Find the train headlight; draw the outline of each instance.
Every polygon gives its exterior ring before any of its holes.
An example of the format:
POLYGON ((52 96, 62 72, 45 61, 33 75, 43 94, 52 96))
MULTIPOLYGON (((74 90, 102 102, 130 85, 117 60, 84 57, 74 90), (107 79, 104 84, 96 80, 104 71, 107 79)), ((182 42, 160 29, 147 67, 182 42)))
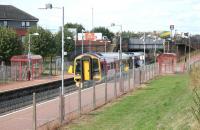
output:
POLYGON ((99 74, 95 74, 94 76, 93 74, 93 80, 97 81, 101 79, 99 74))

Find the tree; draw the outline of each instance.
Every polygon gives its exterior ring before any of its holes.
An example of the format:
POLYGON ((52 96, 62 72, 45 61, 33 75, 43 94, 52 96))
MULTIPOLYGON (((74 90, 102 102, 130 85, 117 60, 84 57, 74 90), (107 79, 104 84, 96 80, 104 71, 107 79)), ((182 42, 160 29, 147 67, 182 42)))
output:
MULTIPOLYGON (((70 32, 65 28, 64 31, 64 51, 67 52, 73 52, 74 48, 74 45, 73 34, 70 32)), ((60 56, 62 52, 62 40, 61 42, 62 38, 62 33, 63 32, 59 31, 56 36, 55 38, 56 44, 58 48, 58 51, 57 51, 60 56)))
POLYGON ((123 31, 122 34, 123 39, 124 38, 137 37, 138 38, 142 36, 144 34, 141 35, 138 33, 133 32, 129 31, 123 31))
MULTIPOLYGON (((69 55, 70 53, 73 54, 72 52, 74 51, 75 45, 75 41, 73 35, 74 34, 67 29, 71 28, 75 28, 77 29, 77 33, 83 32, 82 31, 82 29, 86 30, 85 29, 81 24, 74 23, 76 24, 72 23, 68 23, 64 25, 64 51, 68 53, 68 58, 73 58, 73 55, 69 55)), ((58 54, 61 55, 62 45, 61 47, 62 43, 61 45, 62 41, 61 43, 62 34, 61 29, 57 34, 55 40, 58 47, 58 54)))
MULTIPOLYGON (((55 43, 55 38, 53 34, 48 30, 46 30, 41 27, 33 27, 29 29, 28 33, 31 34, 36 33, 36 32, 40 34, 37 36, 33 36, 29 37, 31 38, 30 42, 31 41, 30 45, 31 47, 31 53, 41 55, 43 58, 44 61, 47 57, 50 57, 50 72, 52 75, 52 61, 54 56, 56 56, 56 53, 58 48, 55 43)), ((26 42, 26 50, 28 50, 28 47, 29 43, 28 42, 29 36, 28 34, 25 40, 26 42)))
POLYGON ((110 40, 112 40, 112 39, 114 35, 115 34, 108 29, 104 27, 97 27, 93 29, 92 32, 98 33, 102 33, 103 36, 108 36, 106 37, 110 40))
POLYGON ((4 60, 6 64, 9 64, 10 63, 10 59, 12 56, 22 54, 23 50, 23 48, 22 43, 21 43, 19 38, 14 30, 8 28, 4 28, 0 27, 0 57, 1 55, 3 62, 4 60))
POLYGON ((84 31, 85 29, 81 24, 73 23, 68 23, 64 25, 65 30, 66 29, 71 28, 76 28, 77 29, 77 33, 81 33, 83 28, 84 31))
MULTIPOLYGON (((40 34, 37 36, 31 36, 31 44, 30 42, 31 49, 31 53, 41 55, 43 58, 56 56, 57 49, 54 38, 53 34, 48 30, 46 30, 41 27, 33 27, 29 29, 28 33, 31 34, 36 33, 36 32, 40 34)), ((26 50, 28 50, 28 43, 29 45, 28 40, 29 36, 27 35, 25 40, 26 42, 26 50)))

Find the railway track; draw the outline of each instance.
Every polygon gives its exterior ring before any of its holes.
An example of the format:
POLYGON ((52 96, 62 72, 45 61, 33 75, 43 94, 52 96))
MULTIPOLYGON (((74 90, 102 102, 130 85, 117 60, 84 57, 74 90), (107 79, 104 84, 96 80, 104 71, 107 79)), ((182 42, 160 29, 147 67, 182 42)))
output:
MULTIPOLYGON (((4 115, 13 111, 15 111, 31 105, 32 105, 32 100, 34 91, 36 94, 36 102, 38 103, 40 102, 49 100, 59 96, 60 89, 61 85, 61 81, 59 80, 60 81, 56 81, 48 83, 38 85, 27 88, 20 89, 6 92, 0 93, 0 116, 4 115)), ((73 79, 74 78, 64 79, 64 90, 65 94, 70 93, 77 90, 79 88, 77 88, 73 79)), ((86 83, 85 81, 82 89, 92 87, 94 82, 92 81, 87 81, 86 83)), ((110 81, 114 81, 114 75, 113 75, 108 78, 107 79, 108 83, 110 81)), ((103 80, 100 82, 99 82, 95 84, 100 84, 106 82, 103 80)), ((119 78, 119 74, 115 75, 119 78)), ((124 76, 127 76, 127 74, 124 74, 124 76)))
MULTIPOLYGON (((0 115, 4 115, 5 114, 19 109, 24 107, 29 106, 32 104, 33 93, 35 92, 36 94, 36 99, 37 103, 54 98, 58 96, 59 94, 59 89, 61 85, 61 81, 54 81, 56 82, 47 83, 30 87, 6 92, 0 93, 0 115)), ((68 93, 77 90, 77 88, 74 83, 73 78, 69 78, 71 79, 65 79, 64 85, 65 93, 68 93)))

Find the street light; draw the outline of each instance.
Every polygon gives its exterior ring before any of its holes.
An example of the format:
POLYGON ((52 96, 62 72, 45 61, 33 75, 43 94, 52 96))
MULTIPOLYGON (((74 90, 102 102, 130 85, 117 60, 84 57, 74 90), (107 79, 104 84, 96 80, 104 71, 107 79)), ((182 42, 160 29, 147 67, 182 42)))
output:
POLYGON ((29 39, 28 44, 29 42, 28 53, 28 80, 30 80, 31 76, 30 66, 31 62, 31 53, 30 48, 31 40, 31 36, 37 36, 40 34, 38 33, 32 33, 34 34, 29 34, 29 39))
POLYGON ((144 52, 144 67, 146 63, 145 57, 146 45, 145 41, 146 39, 146 35, 144 31, 143 37, 139 38, 143 40, 144 52))
POLYGON ((189 64, 188 62, 189 67, 188 65, 189 68, 188 68, 190 71, 190 66, 191 54, 190 56, 191 48, 191 34, 188 33, 189 43, 189 59, 188 60, 189 64))
POLYGON ((81 30, 82 34, 82 55, 83 53, 83 38, 84 40, 83 32, 85 32, 85 30, 83 29, 81 30))
POLYGON ((105 52, 106 54, 107 50, 106 47, 107 49, 107 42, 111 43, 109 42, 112 42, 108 40, 107 37, 108 36, 103 36, 103 41, 99 41, 102 42, 104 42, 105 52))
POLYGON ((64 113, 64 6, 60 7, 53 7, 51 3, 49 3, 45 5, 45 8, 39 8, 42 9, 53 9, 53 8, 57 9, 61 9, 62 11, 62 73, 61 80, 62 78, 61 92, 60 97, 61 95, 60 100, 60 112, 61 124, 64 119, 64 115, 63 117, 64 113))
POLYGON ((153 39, 154 43, 155 46, 154 47, 154 59, 155 57, 154 61, 156 64, 156 57, 157 59, 156 53, 157 49, 157 45, 156 44, 159 43, 157 42, 161 40, 161 38, 157 38, 157 36, 154 36, 154 41, 153 39))
POLYGON ((61 92, 63 96, 64 94, 64 6, 62 7, 53 7, 52 4, 49 3, 44 6, 46 7, 42 9, 54 9, 52 8, 58 9, 62 9, 62 83, 61 92))
MULTIPOLYGON (((120 27, 120 50, 119 54, 120 68, 120 87, 121 85, 122 71, 122 60, 121 62, 122 56, 122 25, 115 25, 115 23, 111 23, 111 27, 118 26, 120 27)), ((123 91, 124 91, 124 90, 123 89, 123 91)))
POLYGON ((115 23, 111 23, 111 27, 118 26, 120 27, 120 52, 122 52, 122 44, 121 46, 122 42, 122 25, 115 25, 115 23))

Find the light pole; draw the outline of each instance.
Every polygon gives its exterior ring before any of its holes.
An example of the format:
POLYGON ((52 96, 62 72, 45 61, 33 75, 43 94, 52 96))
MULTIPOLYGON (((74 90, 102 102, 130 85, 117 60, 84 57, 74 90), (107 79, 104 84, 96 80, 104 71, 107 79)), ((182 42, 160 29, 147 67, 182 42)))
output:
POLYGON ((82 55, 83 53, 83 41, 84 39, 83 32, 85 32, 82 28, 82 55))
POLYGON ((46 4, 45 7, 46 8, 39 8, 42 9, 53 9, 53 8, 57 9, 61 9, 62 11, 62 71, 61 69, 62 73, 61 78, 62 83, 61 86, 60 101, 60 117, 61 121, 60 119, 61 123, 62 123, 64 119, 64 6, 60 7, 53 7, 52 4, 48 3, 50 4, 46 4))
MULTIPOLYGON (((120 79, 121 81, 122 74, 122 61, 121 63, 122 55, 122 25, 115 25, 115 23, 113 23, 112 22, 111 27, 118 26, 120 27, 120 50, 119 54, 120 68, 120 79)), ((121 84, 121 83, 120 81, 120 86, 121 84)))
POLYGON ((144 66, 143 64, 145 74, 144 77, 144 81, 146 81, 146 65, 145 67, 146 63, 145 55, 146 47, 146 42, 145 44, 146 36, 144 31, 143 37, 139 38, 143 40, 144 52, 143 51, 144 55, 144 66))
POLYGON ((115 25, 115 23, 113 23, 112 22, 111 27, 118 26, 120 27, 120 51, 122 54, 122 25, 115 25))
POLYGON ((108 36, 103 36, 103 41, 99 41, 102 42, 104 42, 104 48, 105 54, 107 51, 107 42, 112 42, 108 40, 107 37, 108 36))
POLYGON ((155 42, 154 46, 155 44, 154 49, 154 59, 155 57, 154 61, 156 64, 156 60, 157 56, 156 57, 157 45, 155 45, 159 42, 157 41, 161 39, 156 37, 158 36, 155 36, 154 39, 154 44, 155 42))
POLYGON ((146 35, 144 31, 143 37, 139 38, 143 40, 143 44, 144 48, 143 46, 144 50, 143 48, 144 52, 143 50, 144 56, 144 67, 146 63, 145 58, 146 45, 145 41, 146 39, 146 35))
MULTIPOLYGON (((172 38, 173 38, 172 30, 174 30, 174 25, 170 25, 170 29, 171 31, 170 35, 171 39, 171 44, 173 42, 172 38)), ((169 42, 168 44, 168 53, 169 51, 169 42)), ((171 50, 172 52, 172 47, 170 45, 171 50)))
POLYGON ((29 38, 28 43, 29 43, 28 52, 28 80, 30 80, 31 76, 30 66, 31 62, 31 53, 30 48, 31 40, 31 36, 37 36, 40 34, 38 33, 32 33, 34 34, 29 34, 29 38))
POLYGON ((189 40, 189 58, 188 60, 189 64, 188 62, 189 67, 188 65, 189 69, 190 70, 190 61, 191 57, 190 53, 191 49, 191 39, 190 38, 191 36, 188 32, 188 34, 189 38, 188 36, 189 40))

